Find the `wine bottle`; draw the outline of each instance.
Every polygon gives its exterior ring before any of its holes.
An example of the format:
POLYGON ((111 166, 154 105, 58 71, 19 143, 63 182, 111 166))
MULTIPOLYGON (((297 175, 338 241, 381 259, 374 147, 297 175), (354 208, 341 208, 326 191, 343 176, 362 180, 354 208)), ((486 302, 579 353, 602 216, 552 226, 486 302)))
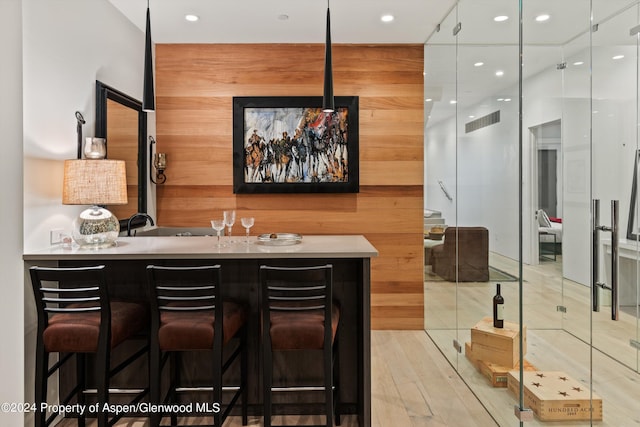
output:
POLYGON ((496 294, 493 298, 493 324, 495 328, 503 328, 504 316, 504 299, 501 295, 500 290, 501 286, 498 282, 496 294))

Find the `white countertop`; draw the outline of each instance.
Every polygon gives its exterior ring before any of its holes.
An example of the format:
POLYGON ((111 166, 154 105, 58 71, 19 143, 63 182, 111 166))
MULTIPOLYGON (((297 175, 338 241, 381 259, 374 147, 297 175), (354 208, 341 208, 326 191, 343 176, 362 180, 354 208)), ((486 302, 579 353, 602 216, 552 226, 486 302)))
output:
POLYGON ((36 251, 26 252, 22 255, 24 260, 70 260, 93 259, 115 260, 132 259, 248 259, 303 258, 370 258, 378 255, 377 249, 362 235, 334 235, 318 236, 311 235, 303 237, 300 243, 282 246, 273 246, 260 243, 253 236, 248 244, 244 242, 244 237, 234 236, 239 242, 217 249, 216 237, 208 236, 181 237, 177 236, 163 237, 119 237, 115 247, 99 249, 87 249, 74 245, 70 248, 59 245, 36 251))

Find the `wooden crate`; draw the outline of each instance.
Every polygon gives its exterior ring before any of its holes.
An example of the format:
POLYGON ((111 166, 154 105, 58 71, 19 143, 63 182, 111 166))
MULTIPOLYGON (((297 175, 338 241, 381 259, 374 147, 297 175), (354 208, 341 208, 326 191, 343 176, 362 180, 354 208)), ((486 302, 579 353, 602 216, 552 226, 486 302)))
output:
POLYGON ((471 343, 466 341, 465 346, 465 355, 475 368, 477 369, 478 367, 477 363, 478 361, 474 356, 471 347, 471 343))
MULTIPOLYGON (((513 368, 501 366, 496 364, 479 360, 477 364, 478 369, 491 383, 493 387, 502 388, 507 388, 508 374, 511 371, 519 372, 519 362, 513 368)), ((523 359, 524 371, 536 371, 536 368, 525 359, 523 359)))
MULTIPOLYGON (((589 420, 591 413, 589 397, 591 392, 587 386, 569 377, 564 372, 545 371, 524 372, 523 378, 524 384, 524 406, 531 408, 534 413, 540 420, 547 421, 589 420)), ((508 375, 507 387, 514 395, 519 396, 519 372, 510 371, 508 375)), ((593 420, 603 420, 602 399, 593 393, 593 420)))
MULTIPOLYGON (((508 372, 512 370, 518 370, 519 366, 517 362, 515 367, 505 367, 489 362, 477 359, 473 353, 471 343, 467 342, 465 345, 465 355, 470 362, 476 367, 476 369, 488 379, 493 387, 502 388, 507 388, 508 372)), ((534 371, 537 369, 525 359, 523 362, 525 371, 534 371)))
MULTIPOLYGON (((504 321, 504 328, 494 328, 492 318, 486 316, 471 329, 471 348, 473 356, 476 360, 481 360, 501 366, 511 368, 515 367, 519 360, 519 326, 515 323, 504 321)), ((526 326, 523 326, 523 355, 526 354, 526 326)))

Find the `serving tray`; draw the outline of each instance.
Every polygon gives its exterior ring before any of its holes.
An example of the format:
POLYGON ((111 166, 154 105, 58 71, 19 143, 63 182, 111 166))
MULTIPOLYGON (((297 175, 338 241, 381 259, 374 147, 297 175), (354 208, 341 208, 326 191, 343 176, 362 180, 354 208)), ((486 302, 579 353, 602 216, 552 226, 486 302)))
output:
POLYGON ((259 244, 277 246, 292 245, 300 243, 302 240, 302 235, 295 233, 268 233, 266 234, 262 234, 257 237, 257 243, 259 244))

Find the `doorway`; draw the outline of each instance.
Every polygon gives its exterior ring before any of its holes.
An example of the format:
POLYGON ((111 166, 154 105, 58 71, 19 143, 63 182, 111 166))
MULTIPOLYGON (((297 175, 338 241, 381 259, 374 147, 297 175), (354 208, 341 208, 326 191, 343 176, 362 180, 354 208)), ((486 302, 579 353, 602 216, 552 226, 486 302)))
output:
MULTIPOLYGON (((535 265, 541 262, 551 261, 561 263, 562 243, 562 210, 563 202, 562 191, 563 187, 562 154, 562 126, 561 119, 529 127, 531 145, 531 191, 532 205, 535 209, 536 214, 533 218, 532 232, 531 239, 531 264, 535 265)), ((560 263, 559 269, 562 270, 560 263)))

